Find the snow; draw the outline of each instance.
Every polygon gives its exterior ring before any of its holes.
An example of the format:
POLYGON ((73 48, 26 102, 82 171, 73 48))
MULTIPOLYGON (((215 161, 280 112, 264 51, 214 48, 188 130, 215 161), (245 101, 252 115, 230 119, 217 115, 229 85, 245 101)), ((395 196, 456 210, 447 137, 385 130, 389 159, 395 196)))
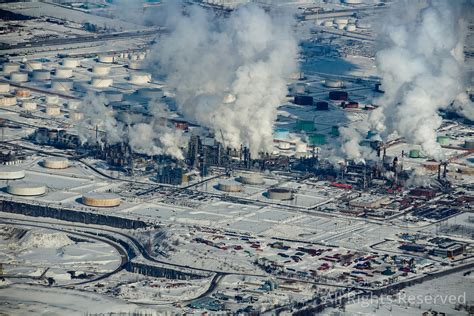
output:
POLYGON ((38 232, 34 232, 28 231, 21 241, 20 245, 25 248, 58 248, 73 244, 74 243, 65 233, 59 232, 42 233, 38 232))

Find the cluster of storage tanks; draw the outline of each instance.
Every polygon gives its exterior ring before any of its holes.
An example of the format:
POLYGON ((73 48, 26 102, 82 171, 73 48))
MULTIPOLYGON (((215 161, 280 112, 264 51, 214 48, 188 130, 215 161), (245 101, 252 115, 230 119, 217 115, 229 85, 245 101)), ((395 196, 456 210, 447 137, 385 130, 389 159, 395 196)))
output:
MULTIPOLYGON (((240 192, 244 191, 244 185, 262 185, 266 183, 262 175, 258 174, 243 174, 238 177, 234 179, 228 179, 222 180, 217 184, 217 189, 224 192, 233 193, 240 192)), ((291 200, 293 197, 293 191, 287 188, 275 187, 277 188, 272 187, 267 190, 264 195, 269 199, 278 200, 291 200)))

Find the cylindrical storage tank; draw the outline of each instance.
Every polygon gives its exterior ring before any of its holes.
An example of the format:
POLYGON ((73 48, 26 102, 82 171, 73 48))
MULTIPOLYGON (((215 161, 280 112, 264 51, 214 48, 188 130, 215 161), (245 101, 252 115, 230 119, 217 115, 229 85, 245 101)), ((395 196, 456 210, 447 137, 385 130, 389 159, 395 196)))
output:
POLYGON ((59 97, 56 95, 47 95, 45 98, 45 102, 48 104, 58 104, 59 102, 59 97))
POLYGON ((37 81, 44 80, 50 80, 51 78, 51 74, 49 70, 44 69, 40 69, 38 70, 33 70, 32 75, 32 79, 37 81))
POLYGON ((346 26, 346 24, 335 24, 335 27, 340 30, 344 30, 344 29, 346 26))
POLYGON ((299 83, 298 83, 293 86, 293 92, 296 94, 304 94, 306 92, 306 88, 305 84, 299 83))
POLYGON ((348 93, 345 91, 330 91, 329 94, 329 99, 331 100, 340 101, 344 101, 348 99, 348 93))
POLYGON ((27 82, 28 80, 28 73, 26 72, 11 72, 10 75, 10 80, 14 82, 27 82))
POLYGON ((329 109, 329 105, 328 102, 323 101, 319 101, 317 102, 316 103, 316 110, 321 111, 327 110, 329 109))
POLYGON ((129 79, 130 83, 139 85, 142 84, 146 84, 150 82, 151 80, 151 74, 143 72, 136 72, 130 74, 129 79))
POLYGON ((158 88, 144 88, 138 90, 138 95, 143 98, 154 99, 163 97, 163 93, 162 89, 158 88))
POLYGON ((450 138, 447 136, 437 136, 437 141, 440 145, 445 146, 449 145, 450 141, 450 138))
POLYGON ((51 87, 53 90, 62 91, 69 91, 73 89, 74 81, 70 79, 64 78, 65 79, 59 78, 57 79, 52 79, 51 82, 51 87))
POLYGON ((141 63, 137 61, 130 61, 128 65, 128 68, 132 70, 141 70, 143 67, 141 63))
POLYGON ((313 103, 313 97, 309 96, 306 96, 298 95, 294 97, 294 103, 298 105, 312 105, 313 103))
POLYGON ((61 62, 62 66, 68 68, 75 68, 79 66, 80 64, 80 60, 75 58, 63 58, 61 62))
POLYGON ((349 24, 346 26, 346 30, 350 32, 352 32, 356 30, 356 25, 354 24, 349 24))
POLYGON ((10 84, 6 82, 0 82, 0 93, 8 93, 10 90, 10 84))
POLYGON ((420 158, 420 151, 417 149, 413 149, 409 151, 409 157, 412 158, 420 158))
POLYGON ((69 162, 67 158, 59 157, 48 157, 43 160, 43 167, 51 169, 65 169, 69 167, 69 162))
POLYGON ((344 3, 348 4, 353 5, 361 4, 362 2, 362 0, 344 0, 344 3))
POLYGON ((349 23, 349 19, 344 17, 339 17, 334 19, 334 23, 338 24, 339 25, 345 25, 349 23))
POLYGON ((73 73, 73 69, 72 68, 62 67, 58 67, 57 69, 56 67, 55 74, 56 78, 68 78, 72 77, 73 73))
POLYGON ((123 93, 122 93, 118 91, 105 91, 104 94, 106 98, 109 102, 119 102, 123 100, 123 93))
POLYGON ((240 175, 239 180, 241 183, 249 185, 261 185, 265 183, 264 179, 261 175, 255 174, 248 174, 244 175, 240 175))
POLYGON ((311 132, 315 130, 314 122, 311 120, 298 120, 296 123, 296 130, 298 131, 311 132))
POLYGON ((8 95, 3 95, 5 96, 0 96, 0 106, 13 106, 17 104, 17 100, 16 96, 8 95))
POLYGON ((326 144, 326 135, 322 134, 313 134, 308 137, 308 141, 310 145, 322 145, 326 144))
POLYGON ((43 184, 31 182, 21 181, 20 182, 16 182, 10 183, 7 187, 7 192, 13 195, 24 196, 37 196, 42 195, 46 193, 46 186, 43 184))
POLYGON ((325 21, 321 24, 325 27, 333 27, 333 25, 334 25, 332 20, 327 20, 325 21))
POLYGON ((97 64, 92 67, 92 72, 94 75, 101 76, 108 75, 110 71, 110 66, 106 65, 101 65, 97 64))
POLYGON ((144 60, 146 58, 146 54, 144 52, 140 52, 137 57, 139 57, 136 59, 140 60, 144 60))
POLYGON ((279 148, 281 150, 289 150, 290 148, 290 143, 286 142, 280 142, 277 144, 277 148, 279 148))
POLYGON ((79 121, 84 119, 84 113, 80 112, 70 112, 69 115, 70 119, 72 119, 74 121, 79 121))
POLYGON ((61 114, 60 107, 56 105, 47 105, 46 108, 45 113, 50 116, 57 116, 61 114))
POLYGON ((469 149, 474 149, 474 139, 470 140, 465 140, 464 147, 464 148, 469 149))
POLYGON ((32 101, 26 101, 22 103, 22 108, 23 108, 28 111, 33 111, 37 109, 37 103, 32 101))
POLYGON ((293 194, 291 190, 287 188, 269 188, 267 192, 267 196, 269 199, 280 200, 290 200, 293 198, 293 194))
POLYGON ((330 88, 340 88, 344 87, 344 82, 340 80, 326 79, 324 82, 324 86, 330 88))
POLYGON ((18 63, 12 62, 8 62, 10 63, 4 63, 3 66, 3 71, 4 75, 8 75, 13 72, 18 72, 20 69, 20 64, 18 63))
POLYGON ((31 94, 30 90, 26 89, 18 88, 17 90, 16 88, 15 95, 19 98, 26 98, 30 97, 31 94))
POLYGON ((297 143, 295 147, 295 151, 300 153, 305 152, 307 152, 307 144, 305 143, 297 143))
POLYGON ((82 196, 82 203, 88 206, 99 207, 112 207, 119 206, 121 202, 120 196, 117 195, 112 193, 87 193, 82 196))
POLYGON ((298 71, 290 73, 289 78, 295 80, 300 80, 304 78, 304 72, 300 71, 298 71))
POLYGON ((72 99, 70 100, 69 100, 67 104, 67 108, 70 110, 74 110, 78 109, 81 105, 81 101, 80 100, 76 100, 72 99))
POLYGON ((25 63, 25 70, 29 71, 38 70, 42 69, 42 63, 39 61, 29 61, 25 63))
POLYGON ((0 180, 14 180, 21 179, 25 177, 25 173, 24 169, 18 168, 19 167, 5 166, 0 166, 0 180))
POLYGON ((228 192, 238 192, 242 191, 242 187, 241 183, 237 182, 233 180, 222 180, 224 181, 220 181, 218 185, 218 189, 221 191, 228 192))
POLYGON ((114 61, 114 55, 111 55, 107 54, 105 55, 99 55, 98 58, 98 62, 105 63, 113 63, 114 61))
POLYGON ((273 133, 273 137, 274 139, 283 140, 287 140, 289 137, 289 131, 288 129, 278 128, 279 129, 275 129, 273 133))
POLYGON ((99 76, 91 78, 91 84, 93 87, 100 88, 105 88, 110 87, 113 83, 113 79, 109 77, 99 76))
POLYGON ((344 104, 343 107, 346 108, 357 108, 359 107, 359 103, 354 101, 350 101, 350 102, 344 104))

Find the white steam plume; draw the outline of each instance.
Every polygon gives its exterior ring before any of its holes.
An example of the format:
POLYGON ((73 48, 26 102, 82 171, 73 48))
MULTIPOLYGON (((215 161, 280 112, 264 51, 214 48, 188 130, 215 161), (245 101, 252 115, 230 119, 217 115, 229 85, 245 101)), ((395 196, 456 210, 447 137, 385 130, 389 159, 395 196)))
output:
MULTIPOLYGON (((393 8, 403 9, 403 12, 396 12, 385 19, 382 34, 388 42, 388 46, 377 53, 376 60, 385 93, 379 102, 382 106, 373 112, 370 118, 372 125, 379 131, 388 134, 395 132, 404 137, 410 142, 421 145, 426 154, 436 159, 442 159, 441 147, 436 141, 436 130, 440 127, 442 120, 437 111, 448 107, 463 91, 463 55, 462 51, 466 32, 466 25, 462 17, 463 1, 450 1, 444 0, 422 1, 405 0, 392 3, 393 8)), ((472 107, 472 102, 470 102, 462 107, 472 107)))
POLYGON ((228 18, 219 18, 196 6, 191 6, 185 16, 181 11, 171 15, 169 24, 170 34, 166 36, 151 50, 149 63, 157 69, 160 74, 165 75, 168 86, 175 91, 178 108, 184 117, 212 130, 219 139, 222 131, 225 145, 239 149, 241 144, 248 146, 254 156, 262 151, 270 151, 272 144, 272 131, 277 113, 277 108, 287 94, 286 78, 296 70, 298 46, 292 30, 292 19, 287 16, 267 13, 253 4, 234 10, 228 18), (235 97, 235 101, 224 103, 223 98, 230 93, 235 97))

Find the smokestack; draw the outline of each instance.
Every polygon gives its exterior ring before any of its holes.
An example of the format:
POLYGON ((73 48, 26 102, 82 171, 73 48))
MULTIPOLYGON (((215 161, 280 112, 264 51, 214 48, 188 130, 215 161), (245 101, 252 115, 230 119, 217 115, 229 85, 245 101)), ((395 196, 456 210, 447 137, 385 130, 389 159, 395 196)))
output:
POLYGON ((442 179, 441 178, 441 164, 439 164, 438 167, 438 180, 442 179))
POLYGON ((443 178, 446 178, 447 170, 447 162, 444 163, 443 178))

